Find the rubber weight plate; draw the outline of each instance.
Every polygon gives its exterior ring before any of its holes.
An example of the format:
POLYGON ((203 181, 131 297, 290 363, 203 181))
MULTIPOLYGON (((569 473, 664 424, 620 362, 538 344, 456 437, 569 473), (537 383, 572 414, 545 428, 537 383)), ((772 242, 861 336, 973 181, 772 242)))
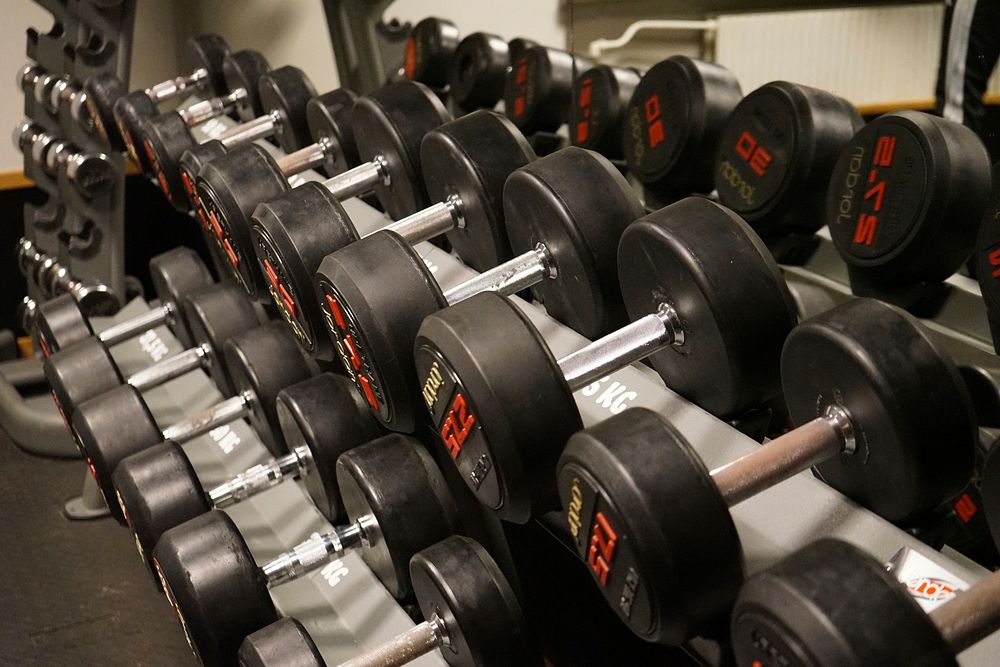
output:
POLYGON ((789 335, 781 357, 782 383, 790 417, 798 425, 820 416, 829 404, 841 405, 850 416, 855 433, 856 450, 816 466, 819 477, 849 497, 890 521, 907 524, 962 491, 972 472, 977 431, 970 399, 956 367, 911 316, 896 307, 871 299, 857 299, 799 324, 789 335))
POLYGON ((211 510, 211 505, 188 458, 180 446, 173 442, 167 441, 127 457, 117 465, 112 476, 117 503, 132 533, 139 556, 155 576, 152 560, 153 551, 163 533, 211 510))
POLYGON ((347 514, 354 522, 364 517, 369 520, 364 525, 368 548, 361 553, 363 559, 391 594, 399 600, 413 592, 407 565, 416 552, 459 531, 458 513, 445 481, 432 457, 418 440, 398 434, 391 434, 355 448, 341 455, 337 464, 337 479, 347 514))
POLYGON ((142 151, 144 159, 144 170, 153 177, 170 204, 176 208, 183 205, 185 198, 184 186, 180 170, 180 158, 187 151, 196 147, 197 143, 187 123, 178 112, 169 112, 141 121, 138 133, 142 138, 142 151))
POLYGON ((92 337, 55 352, 43 363, 43 372, 57 406, 63 415, 71 415, 78 404, 124 383, 125 381, 107 347, 96 338, 92 337))
MULTIPOLYGON (((177 313, 184 298, 216 283, 209 270, 195 250, 181 246, 155 256, 149 262, 150 279, 161 304, 173 307, 177 313)), ((173 332, 183 346, 188 347, 194 345, 190 331, 186 327, 183 317, 175 317, 176 323, 173 327, 173 332)))
POLYGON ((991 170, 988 154, 975 133, 956 123, 914 111, 901 111, 883 115, 860 130, 843 150, 832 174, 826 204, 826 219, 836 248, 853 270, 869 273, 879 281, 893 283, 943 280, 957 270, 972 251, 977 231, 989 201, 991 170))
POLYGON ((666 419, 644 408, 635 408, 573 435, 559 459, 557 478, 564 519, 577 551, 605 599, 630 630, 646 641, 677 645, 707 629, 729 611, 743 580, 743 559, 739 538, 726 504, 700 457, 666 419))
POLYGON ((554 132, 570 118, 575 75, 590 68, 592 64, 589 60, 560 50, 541 46, 532 46, 511 59, 511 69, 507 77, 504 96, 504 112, 526 136, 539 132, 554 132))
POLYGON ((732 640, 737 664, 778 664, 793 667, 860 667, 870 665, 957 665, 954 655, 929 617, 912 598, 906 588, 889 574, 883 565, 853 546, 836 540, 825 539, 810 544, 774 566, 748 580, 737 601, 732 616, 732 640))
POLYGON ((777 81, 762 86, 745 97, 732 113, 722 132, 716 165, 715 182, 720 202, 736 211, 762 235, 772 235, 792 231, 812 233, 824 224, 823 200, 831 180, 831 173, 843 148, 864 122, 855 108, 847 100, 818 89, 782 81, 777 81))
POLYGON ((622 140, 626 107, 639 81, 639 75, 634 69, 597 65, 581 74, 574 83, 574 101, 570 135, 574 145, 593 150, 613 160, 620 160, 625 157, 622 140))
POLYGON ((281 455, 285 450, 285 444, 282 438, 275 405, 276 396, 283 389, 317 374, 317 369, 302 353, 292 335, 283 323, 271 322, 255 329, 232 337, 224 345, 224 362, 229 370, 236 394, 250 392, 252 397, 249 421, 263 444, 274 455, 281 455))
POLYGON ((325 257, 316 274, 316 285, 326 325, 344 369, 381 423, 392 430, 411 434, 416 429, 420 397, 410 347, 424 318, 448 305, 439 286, 424 262, 411 245, 393 232, 382 230, 325 257))
POLYGON ((258 269, 252 242, 250 217, 259 203, 277 198, 290 189, 288 182, 274 158, 261 146, 250 144, 239 147, 205 165, 197 179, 198 199, 209 221, 216 243, 211 245, 229 268, 231 277, 253 298, 262 301, 268 298, 267 285, 263 276, 258 269))
POLYGON ((369 95, 359 98, 353 109, 352 121, 361 161, 367 162, 378 156, 385 160, 389 181, 375 186, 374 192, 386 213, 395 220, 427 207, 428 199, 420 172, 419 151, 420 143, 427 132, 450 120, 450 115, 435 94, 424 85, 410 81, 401 81, 384 87, 369 95))
POLYGON ((557 495, 553 484, 556 459, 569 436, 583 426, 570 389, 557 362, 537 330, 513 302, 494 293, 481 293, 425 318, 414 343, 418 382, 435 431, 456 465, 464 481, 482 504, 506 520, 525 524, 534 513, 557 507, 557 495))
POLYGON ((70 421, 71 431, 87 462, 88 467, 98 485, 113 518, 124 525, 124 518, 116 498, 111 476, 120 461, 129 456, 161 442, 162 434, 139 392, 130 385, 121 385, 103 394, 78 405, 70 421))
POLYGON ((131 92, 118 99, 113 105, 113 114, 117 128, 124 142, 127 152, 134 162, 139 165, 143 172, 148 173, 152 166, 141 148, 143 141, 143 132, 142 127, 144 122, 159 115, 159 110, 144 90, 131 92))
POLYGON ((532 639, 520 604, 496 563, 482 546, 467 537, 452 536, 417 553, 410 562, 409 568, 415 592, 424 618, 440 617, 447 628, 448 643, 440 649, 445 661, 453 667, 504 667, 510 665, 542 665, 541 656, 532 639))
POLYGON ((713 179, 714 161, 724 123, 743 96, 740 86, 733 73, 722 66, 681 56, 672 56, 649 69, 638 83, 625 111, 624 154, 629 171, 643 184, 666 198, 693 192, 709 192, 715 187, 713 179))
POLYGON ((276 136, 278 144, 284 152, 289 153, 312 143, 306 113, 306 106, 309 100, 316 96, 315 88, 302 70, 292 66, 285 66, 270 71, 262 75, 257 83, 257 87, 264 113, 276 112, 280 119, 276 136))
MULTIPOLYGON (((975 271, 987 309, 995 349, 1000 352, 1000 188, 995 183, 991 195, 990 204, 980 224, 974 256, 975 262, 975 271)), ((998 165, 994 165, 994 174, 998 173, 998 165)))
POLYGON ((430 131, 420 143, 421 169, 430 201, 440 202, 457 195, 461 201, 464 227, 448 232, 447 237, 455 252, 472 268, 481 272, 508 260, 512 257, 503 214, 503 197, 504 185, 511 173, 535 160, 535 154, 522 134, 508 119, 492 111, 478 110, 430 131))
POLYGON ((285 617, 247 636, 241 644, 237 658, 240 667, 275 667, 279 665, 286 667, 326 667, 326 663, 305 628, 296 619, 285 617))
POLYGON ((178 164, 178 170, 185 196, 172 201, 176 209, 184 211, 193 210, 206 233, 212 229, 206 214, 200 204, 196 187, 197 177, 203 167, 209 162, 227 153, 228 149, 222 142, 215 140, 210 140, 191 148, 182 154, 178 164))
POLYGON ((180 622, 190 646, 204 667, 220 667, 233 664, 240 644, 247 635, 279 619, 265 581, 236 525, 224 512, 212 511, 166 532, 154 550, 154 564, 164 591, 180 622))
POLYGON ((359 236, 343 207, 321 183, 307 182, 272 200, 260 204, 253 213, 251 234, 259 271, 266 281, 268 294, 304 349, 316 359, 331 360, 336 357, 334 345, 324 330, 323 318, 312 279, 325 256, 358 240, 359 236))
POLYGON ((183 318, 191 331, 192 345, 206 346, 210 352, 211 359, 206 369, 215 385, 224 396, 232 395, 234 391, 232 380, 222 358, 224 344, 232 337, 249 331, 266 322, 267 318, 261 308, 249 299, 243 291, 236 286, 223 283, 217 283, 184 298, 180 305, 183 318))
POLYGON ((555 265, 556 278, 543 281, 532 288, 533 297, 544 303, 548 314, 588 338, 593 339, 621 326, 626 320, 618 278, 616 250, 622 233, 631 222, 643 214, 641 203, 621 173, 605 158, 596 153, 575 147, 569 147, 535 161, 511 175, 504 188, 504 211, 512 250, 515 255, 532 250, 540 242, 548 248, 555 265))
POLYGON ((336 479, 336 463, 341 454, 378 437, 382 433, 363 400, 347 377, 324 373, 279 391, 276 401, 278 423, 289 452, 304 447, 311 461, 302 475, 302 482, 318 510, 331 522, 341 521, 345 513, 336 479))
POLYGON ((406 42, 404 53, 404 75, 408 80, 416 81, 435 88, 442 88, 448 84, 448 68, 459 41, 459 30, 453 23, 444 19, 429 17, 418 22, 413 28, 406 42))
POLYGON ((498 36, 489 33, 477 32, 464 37, 457 47, 449 65, 448 82, 449 98, 462 110, 468 112, 478 109, 493 109, 502 97, 509 64, 509 51, 508 44, 498 36))
POLYGON ((340 88, 315 97, 306 104, 306 119, 310 135, 315 142, 331 144, 332 148, 326 153, 326 164, 321 168, 328 177, 332 177, 356 165, 360 162, 352 124, 352 113, 357 97, 353 92, 340 88))
POLYGON ((231 53, 225 60, 223 66, 223 72, 226 88, 230 91, 241 89, 245 90, 247 94, 245 99, 237 107, 236 113, 241 122, 247 122, 263 114, 264 110, 258 89, 258 83, 261 76, 269 71, 270 67, 263 55, 256 51, 247 49, 231 53))
POLYGON ((648 358, 669 387, 716 416, 734 417, 777 396, 780 391, 778 369, 781 346, 796 321, 795 307, 779 269, 763 243, 744 221, 731 211, 706 199, 691 197, 641 218, 626 229, 618 249, 618 265, 625 305, 632 321, 654 312, 664 301, 675 308, 683 324, 684 342, 658 352, 648 358))
POLYGON ((99 136, 110 145, 113 150, 117 152, 127 150, 123 139, 118 129, 113 111, 115 102, 129 92, 121 80, 113 74, 107 73, 88 78, 84 83, 84 90, 87 96, 86 105, 88 113, 99 136))
POLYGON ((223 38, 216 34, 206 33, 191 37, 185 44, 189 64, 195 69, 204 68, 208 74, 208 79, 206 87, 212 96, 221 96, 227 92, 226 82, 224 74, 224 61, 231 51, 223 38))

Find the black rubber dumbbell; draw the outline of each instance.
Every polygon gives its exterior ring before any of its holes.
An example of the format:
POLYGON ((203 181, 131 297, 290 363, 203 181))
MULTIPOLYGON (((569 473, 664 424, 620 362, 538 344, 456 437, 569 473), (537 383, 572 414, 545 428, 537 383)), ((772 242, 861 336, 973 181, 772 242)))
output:
MULTIPOLYGON (((193 89, 215 96, 224 94, 227 90, 223 69, 223 61, 230 52, 227 44, 220 36, 212 34, 202 34, 189 39, 186 44, 192 72, 161 82, 143 91, 128 92, 123 82, 114 74, 105 74, 90 78, 84 84, 87 106, 98 132, 116 151, 127 150, 131 153, 129 136, 139 119, 157 114, 157 105, 188 93, 193 89)), ((137 154, 131 155, 138 163, 137 154)))
POLYGON ((605 65, 597 65, 581 73, 574 82, 573 105, 569 123, 570 137, 573 145, 596 151, 624 167, 624 150, 623 139, 629 102, 640 80, 640 74, 635 69, 605 65))
POLYGON ((274 401, 280 390, 317 374, 316 366, 303 355, 294 339, 283 324, 273 322, 232 337, 224 345, 223 359, 234 388, 233 396, 198 414, 161 430, 138 390, 129 385, 122 385, 78 405, 71 418, 71 429, 114 517, 124 524, 125 520, 117 501, 111 477, 118 463, 128 456, 168 440, 181 444, 224 424, 246 417, 265 447, 275 455, 285 449, 274 401))
POLYGON ((478 31, 463 38, 456 49, 449 64, 448 73, 448 91, 449 99, 458 110, 468 113, 480 109, 493 109, 503 97, 508 68, 510 67, 510 48, 507 42, 496 35, 478 31))
POLYGON ((205 667, 234 664, 239 645, 246 636, 279 619, 268 588, 294 580, 347 552, 357 551, 393 597, 406 598, 413 590, 407 565, 415 553, 459 531, 458 513, 445 481, 424 445, 409 437, 393 433, 343 453, 337 463, 337 478, 350 522, 317 536, 257 567, 250 549, 229 515, 215 510, 165 532, 154 550, 153 559, 163 587, 183 626, 194 651, 205 667))
POLYGON ((740 593, 732 613, 731 638, 738 664, 806 664, 817 667, 860 667, 870 665, 934 665, 958 667, 957 655, 1000 629, 1000 573, 991 573, 928 613, 917 602, 906 585, 895 578, 887 566, 854 546, 836 539, 824 539, 808 545, 768 569, 748 579, 740 593))
POLYGON ((96 335, 76 299, 68 294, 40 304, 35 321, 36 333, 44 355, 48 356, 73 344, 95 336, 105 345, 109 347, 134 337, 155 326, 169 325, 184 346, 191 346, 192 339, 179 317, 179 304, 183 296, 207 287, 214 282, 209 271, 193 249, 179 247, 150 259, 150 275, 160 301, 159 306, 130 319, 112 326, 96 335))
POLYGON ((536 151, 543 155, 560 147, 563 141, 555 133, 570 120, 573 110, 573 84, 576 76, 591 68, 593 64, 585 58, 557 49, 535 45, 521 51, 516 58, 512 56, 504 93, 504 112, 526 136, 532 137, 536 151))
POLYGON ((854 135, 864 125, 860 114, 848 100, 825 91, 784 81, 767 83, 747 95, 731 113, 720 136, 715 169, 715 184, 720 202, 736 211, 765 239, 781 263, 799 263, 806 260, 818 243, 813 235, 825 222, 826 198, 833 170, 854 135))
POLYGON ((581 417, 572 393, 618 368, 647 357, 670 388, 718 417, 735 417, 774 398, 780 393, 778 363, 782 343, 797 319, 779 268, 758 237, 735 213, 704 198, 689 198, 638 219, 625 230, 618 246, 618 268, 622 294, 632 323, 556 361, 541 335, 515 303, 491 293, 479 294, 425 318, 414 343, 418 382, 434 429, 466 483, 482 503, 501 518, 520 523, 557 505, 555 464, 568 438, 581 428, 581 417), (733 289, 732 280, 738 275, 741 289, 733 289))
POLYGON ((824 216, 836 249, 847 264, 852 290, 858 296, 870 296, 894 303, 920 316, 932 316, 939 308, 950 288, 942 283, 964 264, 976 245, 976 234, 990 203, 991 166, 986 149, 974 131, 958 123, 919 112, 901 111, 886 114, 864 126, 843 148, 831 175, 824 216))
POLYGON ((663 205, 692 193, 710 193, 714 188, 715 161, 722 131, 728 118, 742 97, 740 85, 733 74, 723 66, 677 55, 670 57, 654 65, 642 76, 626 108, 623 135, 624 155, 629 173, 642 183, 647 195, 648 204, 663 205))
MULTIPOLYGON (((227 131, 218 144, 228 148, 273 136, 284 151, 291 152, 311 142, 306 118, 306 105, 317 93, 306 75, 296 67, 286 66, 272 70, 240 71, 247 79, 240 90, 253 89, 253 106, 240 116, 245 122, 227 131)), ((199 142, 192 133, 188 119, 179 112, 172 112, 148 119, 142 123, 140 132, 150 171, 171 204, 180 210, 186 210, 189 201, 180 172, 180 161, 185 152, 198 146, 199 142)))
POLYGON ((79 404, 127 383, 141 393, 196 369, 207 370, 223 395, 231 395, 233 388, 222 359, 223 344, 231 337, 265 323, 267 319, 262 309, 248 298, 238 287, 227 284, 214 284, 182 297, 178 307, 177 318, 191 337, 191 347, 126 377, 122 375, 107 343, 95 335, 51 354, 43 364, 44 373, 56 403, 63 415, 70 416, 79 404))
MULTIPOLYGON (((489 268, 512 257, 503 218, 502 195, 504 183, 512 172, 532 161, 535 156, 527 142, 511 122, 495 112, 479 111, 444 124, 426 134, 420 144, 420 165, 413 170, 418 177, 423 172, 428 199, 438 202, 388 226, 410 244, 445 234, 457 253, 473 268, 489 268)), ((297 187, 280 198, 260 204, 252 217, 252 244, 271 297, 305 349, 319 359, 331 360, 337 357, 337 349, 324 332, 324 315, 315 296, 314 277, 325 256, 356 242, 360 236, 343 207, 324 184, 313 182, 297 187)), ((407 154, 394 159, 409 159, 407 154)))
POLYGON ((70 182, 82 196, 89 198, 108 192, 116 183, 117 175, 112 164, 104 153, 85 152, 70 143, 46 131, 41 127, 25 119, 14 128, 13 139, 15 147, 45 172, 56 178, 62 170, 70 182))
MULTIPOLYGON (((323 258, 314 280, 327 328, 346 370, 383 426, 408 433, 417 427, 422 396, 415 372, 412 343, 422 322, 429 314, 487 290, 508 295, 535 286, 552 316, 587 336, 601 335, 627 320, 620 297, 615 252, 622 232, 643 211, 631 188, 613 165, 595 153, 570 146, 515 171, 507 178, 501 199, 498 185, 470 198, 466 230, 488 230, 488 224, 506 224, 518 256, 444 292, 405 234, 395 234, 396 227, 373 234, 323 258)), ((423 150, 428 178, 440 178, 439 190, 457 185, 456 191, 464 203, 474 192, 466 183, 485 173, 484 168, 468 157, 473 172, 460 179, 438 137, 429 134, 423 150)), ((495 142, 486 142, 484 156, 488 165, 495 142)), ((457 120, 455 124, 492 112, 480 111, 457 120)))
MULTIPOLYGON (((361 164, 322 183, 322 187, 334 201, 374 192, 388 214, 396 220, 427 206, 427 193, 419 172, 419 142, 428 131, 451 119, 434 92, 422 84, 404 81, 388 85, 369 95, 359 98, 352 111, 352 125, 361 164)), ((317 165, 324 156, 340 150, 334 142, 326 141, 277 159, 258 146, 244 146, 207 164, 197 177, 198 198, 218 236, 217 243, 234 278, 259 300, 270 300, 267 283, 255 260, 250 217, 258 204, 278 198, 291 189, 286 177, 317 165)))
MULTIPOLYGON (((330 154, 327 164, 320 167, 330 177, 357 165, 359 159, 350 119, 357 95, 344 89, 336 89, 312 98, 306 103, 305 114, 309 135, 315 143, 339 145, 339 150, 330 154)), ((204 142, 184 152, 178 162, 179 176, 186 198, 175 198, 173 202, 176 207, 194 210, 205 229, 216 234, 222 228, 214 229, 198 197, 196 187, 197 176, 207 163, 227 153, 234 148, 256 140, 258 132, 271 133, 270 120, 265 118, 258 122, 252 122, 231 128, 215 139, 204 142)))
POLYGON ((167 530, 215 509, 223 509, 256 495, 287 479, 300 479, 317 508, 332 523, 344 517, 344 506, 337 483, 335 465, 341 454, 380 436, 382 432, 348 379, 342 376, 324 373, 281 390, 276 399, 277 419, 289 453, 258 465, 210 489, 204 489, 184 450, 175 442, 167 441, 125 458, 116 466, 112 478, 119 504, 144 559, 150 558, 156 543, 167 530))
POLYGON ((433 17, 427 17, 415 24, 408 37, 404 49, 403 75, 406 79, 424 84, 432 88, 443 91, 448 84, 449 66, 459 42, 459 29, 449 20, 433 17))
MULTIPOLYGON (((512 665, 542 665, 542 659, 533 639, 517 597, 496 563, 481 545, 467 537, 452 536, 415 554, 408 565, 417 601, 425 621, 390 640, 344 663, 342 667, 362 667, 377 664, 387 667, 401 666, 436 649, 448 664, 454 667, 508 667, 512 665)), ((238 656, 239 667, 275 667, 294 664, 298 667, 326 667, 326 663, 304 626, 293 618, 284 618, 249 635, 241 644, 238 656)))
POLYGON ((678 645, 725 617, 737 595, 744 573, 740 540, 729 508, 815 465, 819 478, 884 518, 904 524, 919 517, 962 489, 972 471, 976 427, 970 400, 957 369, 912 317, 895 307, 870 299, 858 299, 803 322, 791 332, 782 351, 781 370, 784 393, 795 428, 722 467, 709 471, 687 441, 666 418, 644 408, 627 411, 571 437, 559 462, 558 483, 566 520, 579 553, 611 606, 632 630, 649 641, 678 645), (670 562, 669 569, 652 565, 670 562))

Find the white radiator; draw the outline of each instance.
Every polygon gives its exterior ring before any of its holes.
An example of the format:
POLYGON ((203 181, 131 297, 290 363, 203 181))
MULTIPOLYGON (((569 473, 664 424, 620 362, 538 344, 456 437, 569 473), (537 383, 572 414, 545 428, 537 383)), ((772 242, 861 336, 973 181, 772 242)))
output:
MULTIPOLYGON (((898 103, 933 99, 941 40, 942 4, 920 4, 889 7, 721 15, 718 19, 715 60, 733 70, 746 93, 769 81, 783 79, 832 91, 859 105, 898 103)), ((1000 76, 995 72, 988 90, 1000 92, 1000 76)))

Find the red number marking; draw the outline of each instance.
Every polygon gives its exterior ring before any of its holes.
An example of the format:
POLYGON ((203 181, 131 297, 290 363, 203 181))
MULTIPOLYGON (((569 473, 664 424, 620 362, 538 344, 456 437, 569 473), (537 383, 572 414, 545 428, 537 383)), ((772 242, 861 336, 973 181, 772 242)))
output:
POLYGON ((440 430, 440 436, 453 459, 457 458, 476 421, 475 416, 469 412, 467 403, 462 393, 457 393, 447 417, 440 430))

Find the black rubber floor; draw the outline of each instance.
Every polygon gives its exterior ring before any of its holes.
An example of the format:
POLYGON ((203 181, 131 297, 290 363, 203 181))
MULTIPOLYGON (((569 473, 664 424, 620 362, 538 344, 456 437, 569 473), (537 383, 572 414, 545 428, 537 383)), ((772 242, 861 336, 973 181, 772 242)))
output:
POLYGON ((164 598, 156 590, 136 552, 129 532, 110 519, 70 523, 60 513, 64 501, 81 490, 84 468, 82 462, 44 459, 21 452, 0 430, 0 652, 0 665, 25 666, 133 665, 187 667, 197 665, 164 598))

